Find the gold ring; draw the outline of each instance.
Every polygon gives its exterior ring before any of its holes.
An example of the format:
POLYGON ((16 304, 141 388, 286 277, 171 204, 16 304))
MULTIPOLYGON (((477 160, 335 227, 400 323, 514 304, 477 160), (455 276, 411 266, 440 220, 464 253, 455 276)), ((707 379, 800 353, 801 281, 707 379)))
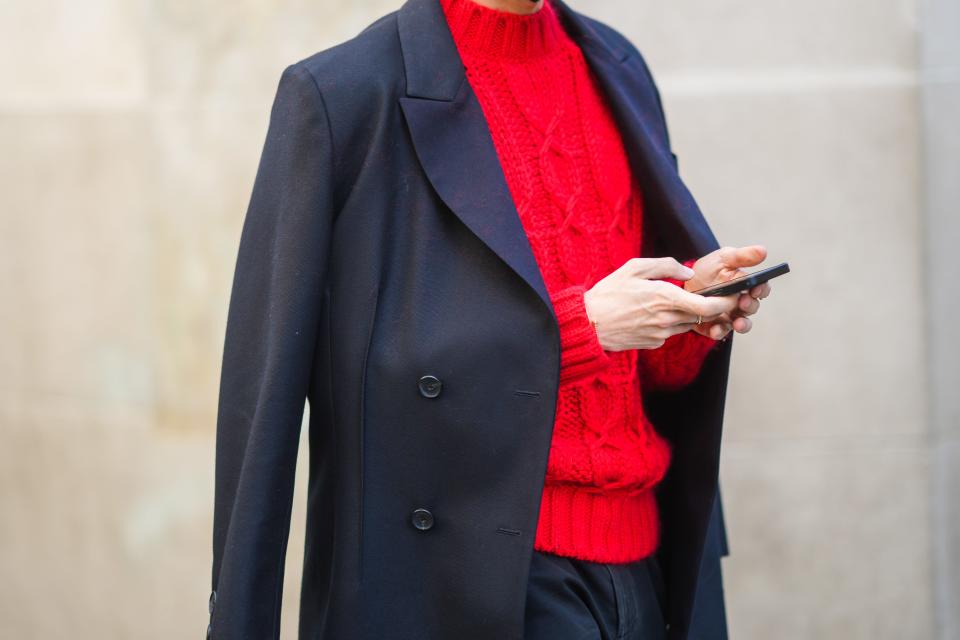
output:
POLYGON ((696 324, 699 325, 701 324, 702 320, 702 316, 698 314, 698 319, 696 324))

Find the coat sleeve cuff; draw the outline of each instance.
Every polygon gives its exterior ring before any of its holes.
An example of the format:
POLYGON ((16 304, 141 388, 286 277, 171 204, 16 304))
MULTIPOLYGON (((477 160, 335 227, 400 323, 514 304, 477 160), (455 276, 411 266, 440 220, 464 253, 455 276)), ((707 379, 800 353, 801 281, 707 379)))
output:
POLYGON ((584 301, 585 287, 577 285, 565 288, 553 295, 552 300, 559 324, 561 344, 561 362, 560 383, 566 382, 597 373, 608 367, 612 362, 610 356, 602 347, 599 341, 596 330, 587 314, 584 301))

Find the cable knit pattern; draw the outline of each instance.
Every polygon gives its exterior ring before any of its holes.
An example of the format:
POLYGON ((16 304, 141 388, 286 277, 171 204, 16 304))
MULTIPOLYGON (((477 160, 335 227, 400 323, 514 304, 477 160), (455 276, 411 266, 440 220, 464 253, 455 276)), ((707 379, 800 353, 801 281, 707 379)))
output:
POLYGON ((673 336, 658 350, 605 351, 584 308, 583 293, 630 258, 639 255, 643 202, 636 181, 632 178, 620 136, 577 44, 566 33, 549 0, 534 14, 520 15, 489 8, 470 0, 440 0, 468 77, 481 105, 514 202, 557 315, 561 340, 561 373, 555 424, 534 547, 539 550, 599 562, 632 562, 654 552, 659 540, 659 522, 653 489, 668 469, 671 454, 668 442, 658 434, 642 412, 642 389, 676 389, 693 381, 715 340, 690 332, 673 336))

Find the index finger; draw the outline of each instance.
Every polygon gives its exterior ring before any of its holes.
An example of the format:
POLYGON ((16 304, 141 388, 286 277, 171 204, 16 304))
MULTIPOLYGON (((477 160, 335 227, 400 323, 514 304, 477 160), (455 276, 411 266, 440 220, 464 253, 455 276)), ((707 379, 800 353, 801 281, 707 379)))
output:
POLYGON ((676 289, 674 304, 676 309, 707 318, 730 312, 736 308, 739 297, 739 292, 725 296, 704 296, 687 291, 680 287, 673 287, 676 289))
POLYGON ((756 299, 762 299, 768 296, 771 290, 771 286, 769 282, 765 282, 755 286, 749 290, 749 295, 756 299))

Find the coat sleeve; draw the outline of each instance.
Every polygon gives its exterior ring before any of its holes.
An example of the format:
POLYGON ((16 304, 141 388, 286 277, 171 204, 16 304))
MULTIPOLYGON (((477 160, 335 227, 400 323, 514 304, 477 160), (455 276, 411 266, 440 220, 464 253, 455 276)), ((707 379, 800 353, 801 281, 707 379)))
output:
MULTIPOLYGON (((690 384, 697 376, 707 355, 721 342, 690 330, 669 337, 658 349, 638 349, 638 370, 642 388, 653 390, 675 390, 690 384)), ((682 281, 670 278, 663 279, 677 286, 683 286, 682 281)), ((690 260, 682 263, 686 266, 691 266, 696 260, 690 260)))
POLYGON ((298 62, 282 72, 271 111, 268 129, 240 236, 227 317, 217 412, 212 577, 208 638, 223 640, 278 638, 285 555, 288 538, 299 436, 310 379, 333 219, 332 135, 324 102, 313 76, 298 62))

